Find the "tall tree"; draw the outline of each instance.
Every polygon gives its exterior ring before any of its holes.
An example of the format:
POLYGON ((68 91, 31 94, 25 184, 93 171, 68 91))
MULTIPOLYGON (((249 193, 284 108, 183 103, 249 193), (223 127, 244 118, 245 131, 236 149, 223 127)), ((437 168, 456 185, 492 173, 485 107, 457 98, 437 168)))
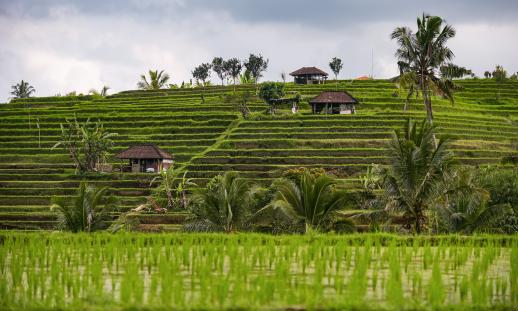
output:
POLYGON ((487 71, 484 72, 484 77, 487 79, 491 78, 491 72, 487 71))
POLYGON ((202 63, 202 64, 196 67, 192 72, 193 77, 197 80, 195 81, 201 81, 202 87, 202 102, 206 101, 205 100, 204 93, 205 91, 206 81, 210 76, 210 72, 212 65, 208 63, 202 63))
POLYGON ((36 91, 33 86, 30 85, 27 81, 21 80, 21 82, 11 87, 12 88, 11 95, 13 95, 15 99, 16 98, 26 98, 30 97, 32 93, 36 91))
POLYGON ((212 68, 213 70, 217 75, 220 78, 222 86, 224 85, 224 80, 226 72, 224 67, 225 61, 220 57, 214 57, 214 58, 212 61, 212 68))
POLYGON ((269 60, 264 58, 260 53, 258 56, 250 53, 248 60, 244 61, 244 66, 250 73, 254 80, 254 83, 257 85, 259 78, 262 77, 263 72, 268 68, 268 64, 269 60))
POLYGON ((341 59, 336 57, 333 57, 333 58, 329 64, 329 65, 331 69, 335 75, 335 80, 337 80, 337 77, 343 67, 343 64, 341 59))
POLYGON ((139 89, 146 90, 157 90, 162 88, 166 85, 170 78, 170 76, 162 70, 160 72, 157 70, 149 70, 148 72, 149 76, 149 80, 143 73, 140 77, 141 79, 142 80, 138 82, 137 86, 139 89))
POLYGON ((233 81, 234 93, 235 91, 236 81, 240 74, 242 69, 242 64, 240 60, 236 58, 232 58, 230 59, 225 61, 223 65, 224 70, 227 76, 231 77, 233 81))
POLYGON ((443 184, 450 178, 450 173, 453 162, 453 153, 449 151, 450 140, 446 138, 442 139, 435 147, 433 136, 434 127, 425 120, 419 126, 415 123, 408 120, 403 134, 396 130, 393 134, 388 146, 389 161, 390 165, 383 173, 383 185, 386 197, 385 212, 401 216, 404 222, 413 228, 414 233, 421 233, 427 222, 428 218, 427 212, 435 201, 439 199, 444 192, 443 184))
POLYGON ((258 96, 265 101, 266 104, 269 105, 271 115, 275 114, 275 101, 283 97, 285 94, 284 87, 286 86, 282 83, 270 82, 265 82, 261 84, 258 96))
POLYGON ((498 101, 500 96, 500 92, 501 84, 503 84, 508 79, 507 75, 507 71, 502 67, 503 66, 497 65, 492 73, 492 76, 495 81, 497 85, 497 89, 496 100, 498 101))
POLYGON ((454 54, 446 45, 447 41, 455 36, 455 31, 453 27, 444 23, 443 19, 437 16, 432 16, 423 14, 422 18, 417 18, 417 32, 414 33, 409 27, 398 27, 391 33, 391 38, 396 40, 399 46, 396 52, 396 56, 398 59, 398 65, 402 74, 411 74, 415 76, 415 85, 423 96, 423 101, 426 109, 428 122, 433 123, 433 116, 431 96, 431 91, 433 90, 453 100, 450 96, 452 91, 447 88, 452 85, 450 78, 445 77, 442 79, 438 76, 441 66, 448 65, 453 58, 454 54))

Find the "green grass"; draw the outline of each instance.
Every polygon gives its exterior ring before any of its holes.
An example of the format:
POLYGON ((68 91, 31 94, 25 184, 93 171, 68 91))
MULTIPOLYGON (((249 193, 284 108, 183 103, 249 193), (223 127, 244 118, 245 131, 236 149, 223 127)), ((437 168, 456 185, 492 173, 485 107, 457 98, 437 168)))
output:
POLYGON ((273 236, 254 234, 97 234, 71 234, 55 233, 41 234, 4 232, 0 236, 0 298, 3 310, 44 309, 104 310, 109 309, 145 310, 188 309, 218 310, 223 309, 284 309, 427 310, 510 309, 518 303, 518 238, 507 236, 471 236, 403 237, 385 234, 285 236, 273 236))

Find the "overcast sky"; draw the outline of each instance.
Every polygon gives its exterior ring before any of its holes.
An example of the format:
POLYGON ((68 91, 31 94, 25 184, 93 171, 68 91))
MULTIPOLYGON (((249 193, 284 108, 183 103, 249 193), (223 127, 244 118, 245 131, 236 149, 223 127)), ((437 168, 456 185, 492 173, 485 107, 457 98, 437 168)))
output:
MULTIPOLYGON (((456 56, 454 63, 473 69, 478 75, 500 63, 511 73, 518 70, 518 0, 436 0, 432 1, 384 0, 152 0, 90 0, 86 1, 44 0, 25 1, 13 0, 0 0, 0 102, 5 102, 10 96, 10 87, 23 79, 29 81, 36 89, 36 96, 45 96, 74 91, 86 93, 91 88, 99 89, 104 85, 111 86, 111 92, 135 89, 140 74, 150 69, 165 69, 171 76, 173 84, 189 80, 191 71, 198 64, 211 61, 214 56, 246 58, 249 53, 260 53, 269 59, 269 66, 263 80, 279 80, 282 72, 288 73, 303 66, 316 66, 329 72, 329 59, 337 55, 345 62, 340 78, 351 78, 371 74, 371 64, 375 78, 393 77, 397 72, 394 56, 395 44, 388 36, 396 26, 409 26, 415 29, 416 17, 424 12, 442 17, 457 29, 457 36, 449 43, 456 56)), ((212 82, 219 83, 213 73, 212 82)))

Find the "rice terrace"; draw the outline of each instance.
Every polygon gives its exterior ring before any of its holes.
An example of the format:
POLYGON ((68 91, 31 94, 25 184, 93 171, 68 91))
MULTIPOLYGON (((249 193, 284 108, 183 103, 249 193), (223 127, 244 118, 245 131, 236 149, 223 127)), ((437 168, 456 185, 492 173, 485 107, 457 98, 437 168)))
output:
MULTIPOLYGON (((336 13, 346 9, 366 17, 366 7, 330 1, 304 8, 289 1, 279 3, 277 15, 271 15, 272 2, 243 1, 241 5, 221 2, 217 10, 212 3, 120 2, 116 13, 108 3, 90 4, 72 1, 40 3, 25 0, 16 5, 0 1, 0 25, 17 24, 0 32, 0 38, 8 47, 0 52, 0 82, 10 81, 0 113, 0 310, 518 310, 518 62, 503 52, 481 56, 480 41, 500 39, 499 35, 485 39, 483 27, 471 38, 469 24, 460 10, 445 11, 448 19, 421 11, 441 8, 427 5, 415 12, 384 7, 394 18, 366 27, 361 36, 349 31, 339 42, 372 41, 374 48, 350 50, 330 39, 346 21, 336 13), (170 27, 147 33, 153 23, 180 27, 169 43, 159 34, 170 34, 170 27), (238 47, 229 37, 243 31, 251 34, 238 47), (42 38, 58 44, 63 50, 52 50, 42 38), (97 30, 100 38, 80 36, 97 30), (307 49, 293 42, 305 37, 307 49), (329 17, 316 25, 310 17, 329 17), (185 44, 180 51, 170 43, 185 44), (38 36, 33 43, 19 42, 38 36), (82 91, 69 91, 70 84, 82 91)), ((508 23, 507 17, 518 15, 518 6, 499 0, 492 4, 471 1, 472 15, 486 8, 485 23, 508 23), (494 7, 503 16, 491 19, 494 7)), ((518 31, 515 21, 510 21, 511 33, 518 31)))

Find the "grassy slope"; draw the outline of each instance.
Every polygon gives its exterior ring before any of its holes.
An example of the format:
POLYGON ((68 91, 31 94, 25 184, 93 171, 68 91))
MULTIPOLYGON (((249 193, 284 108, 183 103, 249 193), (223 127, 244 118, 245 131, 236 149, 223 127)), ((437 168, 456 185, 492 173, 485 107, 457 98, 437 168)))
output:
MULTIPOLYGON (((285 109, 286 114, 274 117, 265 116, 247 120, 241 119, 234 104, 223 102, 221 95, 225 92, 231 92, 231 88, 214 87, 208 90, 206 103, 201 105, 199 90, 141 91, 122 92, 104 99, 96 99, 89 97, 47 98, 34 98, 0 106, 0 152, 3 156, 3 162, 0 166, 0 228, 51 228, 54 218, 47 206, 52 195, 72 195, 79 179, 74 173, 72 164, 63 150, 50 150, 59 133, 59 123, 75 114, 80 119, 101 119, 109 130, 118 133, 115 151, 122 150, 130 144, 141 142, 152 142, 173 153, 178 164, 187 169, 198 184, 204 184, 210 177, 227 170, 239 170, 243 176, 266 182, 280 175, 283 169, 294 166, 322 166, 342 178, 350 181, 350 187, 355 188, 354 179, 372 163, 386 163, 384 145, 394 127, 399 129, 407 117, 419 119, 425 117, 421 102, 414 100, 408 112, 403 111, 403 101, 398 95, 395 85, 384 80, 344 82, 337 89, 346 89, 362 102, 354 116, 317 116, 309 114, 309 107, 304 103, 300 114, 292 115, 285 109)), ((455 150, 460 162, 468 164, 499 163, 504 156, 517 155, 518 127, 518 82, 509 82, 500 86, 499 102, 495 101, 497 91, 494 81, 466 80, 460 82, 466 89, 457 93, 455 105, 441 99, 434 99, 435 120, 440 135, 447 134, 456 139, 455 150)), ((144 196, 149 193, 149 175, 113 173, 88 178, 97 184, 113 187, 113 194, 121 198, 121 211, 127 210, 144 201, 144 196)), ((304 98, 310 98, 325 89, 336 89, 335 85, 296 86, 289 84, 287 89, 300 92, 304 98)), ((183 216, 174 214, 167 217, 145 217, 144 223, 167 223, 170 229, 177 227, 183 216)), ((250 105, 253 111, 263 111, 266 107, 259 102, 250 105)))

